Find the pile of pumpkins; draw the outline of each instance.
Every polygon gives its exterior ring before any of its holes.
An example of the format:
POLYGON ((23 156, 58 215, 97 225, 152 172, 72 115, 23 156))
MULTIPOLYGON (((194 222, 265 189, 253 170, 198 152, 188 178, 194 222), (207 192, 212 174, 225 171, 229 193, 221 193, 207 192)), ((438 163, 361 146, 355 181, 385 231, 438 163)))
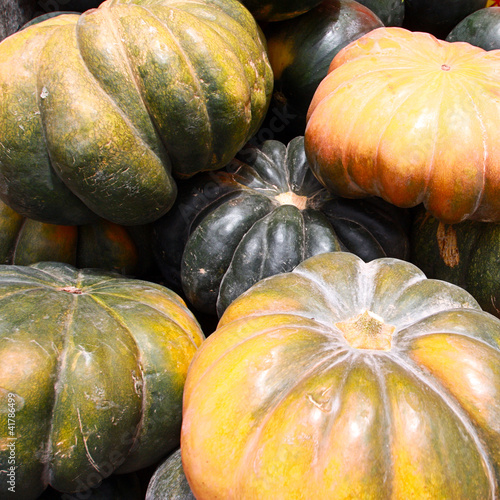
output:
POLYGON ((204 499, 497 499, 500 491, 500 146, 500 7, 484 1, 378 0, 109 0, 82 12, 51 12, 34 19, 0 43, 0 497, 19 499, 204 499))

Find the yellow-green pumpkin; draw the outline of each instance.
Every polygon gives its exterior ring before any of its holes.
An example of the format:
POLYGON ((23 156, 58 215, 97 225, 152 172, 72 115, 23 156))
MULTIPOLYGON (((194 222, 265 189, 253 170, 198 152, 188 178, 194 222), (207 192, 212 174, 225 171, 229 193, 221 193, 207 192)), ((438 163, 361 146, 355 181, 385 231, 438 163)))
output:
POLYGON ((46 262, 28 266, 0 265, 0 424, 0 470, 7 471, 14 467, 13 478, 6 473, 0 474, 0 497, 24 500, 35 500, 49 485, 60 492, 81 494, 115 472, 133 472, 154 464, 179 445, 183 388, 188 367, 204 336, 197 321, 179 297, 166 288, 150 282, 126 278, 116 273, 93 270, 79 270, 67 264, 46 262))
POLYGON ((262 36, 254 18, 238 0, 109 0, 81 15, 60 15, 28 27, 6 38, 0 45, 0 186, 0 198, 22 215, 48 223, 77 225, 87 223, 99 216, 115 223, 129 225, 150 223, 168 211, 176 195, 176 186, 172 176, 188 177, 201 170, 211 170, 223 167, 256 131, 265 114, 272 89, 273 79, 262 36))

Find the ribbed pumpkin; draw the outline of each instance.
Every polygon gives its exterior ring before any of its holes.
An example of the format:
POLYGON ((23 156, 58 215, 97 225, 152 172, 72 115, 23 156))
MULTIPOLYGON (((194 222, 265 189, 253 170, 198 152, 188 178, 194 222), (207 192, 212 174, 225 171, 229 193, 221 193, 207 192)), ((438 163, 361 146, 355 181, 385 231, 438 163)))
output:
POLYGON ((273 79, 259 28, 248 10, 237 0, 109 0, 81 15, 60 15, 29 27, 5 39, 0 45, 0 128, 2 132, 0 154, 0 198, 19 213, 46 223, 73 225, 87 224, 97 215, 114 223, 128 225, 148 223, 160 217, 172 206, 177 189, 170 173, 185 178, 199 171, 217 169, 225 165, 257 130, 265 114, 272 89, 273 79))
POLYGON ((314 93, 322 79, 327 75, 329 66, 333 58, 344 46, 368 32, 383 25, 379 18, 369 9, 354 0, 324 0, 319 6, 300 16, 283 22, 269 24, 265 31, 267 42, 269 59, 275 78, 273 105, 287 105, 291 113, 300 117, 300 128, 295 135, 304 135, 306 114, 314 93))
POLYGON ((489 221, 500 220, 500 143, 497 138, 500 121, 500 51, 487 51, 466 43, 441 41, 426 33, 413 32, 397 27, 375 29, 344 48, 333 60, 328 74, 318 87, 308 112, 305 146, 311 167, 323 184, 338 195, 353 198, 378 196, 400 207, 412 207, 422 203, 432 215, 446 223, 456 223, 466 219, 489 221))
POLYGON ((302 14, 317 6, 322 0, 240 0, 250 11, 258 21, 279 21, 292 18, 302 14))
POLYGON ((179 448, 160 464, 152 476, 147 489, 145 500, 195 500, 188 483, 182 467, 181 450, 179 448))
POLYGON ((482 310, 467 291, 443 281, 427 279, 420 270, 408 262, 387 258, 366 263, 351 253, 335 252, 310 257, 293 271, 260 281, 228 307, 215 332, 203 343, 190 366, 185 384, 181 441, 183 468, 191 488, 197 500, 220 498, 271 499, 374 499, 378 500, 439 499, 493 500, 498 495, 500 464, 500 320, 482 310))
POLYGON ((160 268, 168 286, 176 290, 181 288, 194 308, 205 313, 221 315, 230 302, 259 280, 271 275, 291 270, 304 259, 322 252, 348 250, 367 260, 387 256, 406 258, 409 254, 409 218, 407 213, 378 199, 360 200, 348 200, 333 196, 315 179, 306 160, 302 137, 297 137, 286 146, 278 141, 267 141, 259 148, 249 147, 242 150, 227 169, 194 179, 192 184, 184 187, 173 209, 154 225, 153 248, 160 268))
POLYGON ((91 224, 76 226, 67 226, 48 224, 23 217, 0 201, 0 263, 7 264, 28 265, 42 261, 51 261, 64 262, 80 268, 90 267, 116 271, 135 277, 142 277, 152 270, 154 266, 151 243, 151 225, 137 226, 122 226, 101 219, 91 224))
POLYGON ((122 277, 116 273, 77 269, 66 264, 45 262, 29 266, 0 266, 0 391, 2 398, 0 424, 4 430, 0 437, 0 469, 7 471, 13 456, 15 463, 15 495, 11 494, 8 474, 0 475, 0 496, 28 500, 37 498, 49 484, 58 491, 72 493, 82 492, 115 472, 132 472, 156 463, 179 445, 182 395, 188 365, 204 337, 197 321, 178 296, 166 288, 153 283, 122 277))
POLYGON ((495 315, 500 317, 500 224, 468 221, 453 225, 444 224, 428 214, 425 210, 420 210, 414 219, 411 232, 410 258, 428 277, 449 281, 462 287, 471 293, 483 309, 495 315))

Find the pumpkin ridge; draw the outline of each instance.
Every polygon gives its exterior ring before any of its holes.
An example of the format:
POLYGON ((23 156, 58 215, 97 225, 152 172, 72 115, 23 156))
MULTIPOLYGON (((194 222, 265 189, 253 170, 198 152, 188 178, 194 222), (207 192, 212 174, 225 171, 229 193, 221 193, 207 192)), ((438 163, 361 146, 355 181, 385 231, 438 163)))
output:
MULTIPOLYGON (((376 178, 379 179, 379 182, 383 182, 380 173, 383 169, 380 164, 379 158, 379 152, 382 141, 384 135, 390 127, 392 121, 396 115, 404 105, 414 98, 415 94, 419 94, 421 87, 425 87, 429 84, 426 78, 424 78, 420 85, 412 84, 412 87, 417 87, 412 89, 405 98, 393 111, 391 117, 386 120, 386 126, 381 131, 374 155, 375 159, 374 170, 379 172, 376 178)), ((414 200, 415 205, 421 203, 427 186, 426 184, 425 187, 422 191, 420 197, 414 200)), ((403 79, 404 79, 406 75, 403 75, 403 79)), ((382 191, 386 191, 383 188, 382 191)), ((428 175, 427 179, 430 177, 428 175)), ((436 134, 433 135, 436 137, 436 134)), ((376 189, 380 190, 379 188, 376 189)))
MULTIPOLYGON (((117 25, 118 24, 114 10, 109 8, 102 8, 102 13, 108 21, 108 30, 112 33, 112 37, 123 57, 123 60, 139 97, 145 112, 147 114, 155 132, 155 137, 160 147, 166 148, 153 116, 149 112, 147 104, 144 99, 138 83, 138 78, 132 67, 123 41, 118 32, 117 25)), ((98 85, 99 89, 107 96, 110 101, 114 103, 115 107, 120 114, 131 128, 141 140, 161 162, 165 167, 165 161, 155 149, 144 136, 141 129, 136 126, 112 96, 106 91, 102 85, 98 85)), ((81 55, 81 49, 77 52, 83 61, 85 67, 95 80, 100 83, 98 76, 93 73, 88 67, 84 59, 81 55)), ((80 48, 80 40, 77 34, 77 29, 75 29, 77 43, 80 48)), ((148 8, 138 5, 136 6, 150 12, 148 8)))
POLYGON ((460 85, 470 100, 471 103, 480 126, 481 134, 481 140, 483 148, 483 161, 482 166, 481 187, 476 190, 476 200, 473 208, 471 214, 475 213, 478 209, 484 196, 486 183, 486 169, 488 157, 488 146, 486 128, 484 124, 484 120, 471 93, 467 88, 464 81, 457 79, 457 81, 460 85))
POLYGON ((445 387, 432 381, 426 373, 418 369, 414 363, 408 360, 404 360, 392 353, 386 351, 385 356, 397 366, 406 371, 416 379, 422 383, 439 398, 443 401, 452 414, 456 416, 457 420, 464 430, 468 433, 475 445, 483 461, 491 489, 491 500, 496 499, 495 495, 497 488, 497 484, 495 478, 495 471, 493 465, 488 457, 486 444, 484 445, 478 433, 475 429, 467 412, 461 408, 452 394, 448 392, 445 387))
MULTIPOLYGON (((127 441, 131 441, 129 447, 119 468, 127 465, 127 454, 130 454, 134 448, 144 426, 144 419, 147 413, 146 400, 146 394, 148 385, 146 377, 144 376, 143 357, 143 353, 140 348, 134 335, 131 334, 130 330, 127 326, 122 317, 109 307, 107 303, 91 294, 88 294, 90 298, 106 311, 108 315, 114 319, 117 323, 121 325, 123 329, 131 340, 136 349, 137 365, 140 369, 141 393, 141 411, 140 418, 133 432, 133 436, 127 441)), ((134 388, 137 394, 137 389, 134 388)))
POLYGON ((53 398, 52 408, 50 414, 50 425, 43 453, 43 470, 41 475, 41 479, 45 487, 53 482, 54 477, 51 465, 51 458, 53 454, 53 435, 55 418, 55 414, 61 390, 63 385, 61 379, 62 375, 66 369, 67 360, 67 356, 70 349, 69 335, 67 333, 71 324, 78 298, 73 295, 71 302, 71 309, 68 308, 67 318, 61 330, 62 344, 62 349, 58 357, 58 361, 55 370, 55 378, 53 398))
MULTIPOLYGON (((329 357, 323 358, 305 371, 301 373, 301 376, 290 386, 276 396, 271 407, 266 412, 265 417, 258 422, 256 429, 252 431, 246 443, 245 452, 241 456, 236 473, 240 479, 236 484, 244 483, 243 479, 248 470, 245 466, 248 463, 252 463, 256 460, 249 461, 249 455, 255 457, 256 452, 255 448, 266 425, 272 418, 274 414, 279 408, 281 404, 286 403, 288 398, 298 387, 323 369, 328 369, 336 366, 349 360, 352 355, 348 350, 340 347, 336 350, 331 352, 329 357), (329 368, 324 368, 326 364, 329 368), (331 358, 338 358, 333 360, 331 358)), ((347 369, 341 378, 344 384, 349 372, 347 369)), ((328 421, 334 420, 336 412, 332 411, 329 416, 328 421)), ((302 329, 308 330, 307 326, 302 329)))

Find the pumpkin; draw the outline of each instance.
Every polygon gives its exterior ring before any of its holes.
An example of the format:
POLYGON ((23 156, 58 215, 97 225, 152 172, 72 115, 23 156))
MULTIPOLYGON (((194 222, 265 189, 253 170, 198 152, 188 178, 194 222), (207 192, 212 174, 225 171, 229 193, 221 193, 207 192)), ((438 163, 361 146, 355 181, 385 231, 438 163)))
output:
POLYGON ((207 313, 220 315, 234 299, 259 280, 271 275, 291 270, 303 260, 313 255, 328 251, 352 251, 366 260, 387 256, 406 258, 409 254, 408 232, 410 223, 408 214, 402 210, 376 199, 360 200, 347 200, 331 195, 313 176, 305 157, 303 137, 297 137, 286 146, 278 141, 266 141, 260 148, 252 147, 244 148, 227 169, 194 179, 192 184, 183 189, 173 209, 153 225, 153 249, 160 269, 169 287, 182 290, 194 309, 207 313))
POLYGON ((267 42, 269 59, 275 79, 274 90, 274 104, 289 106, 289 111, 300 117, 300 128, 295 127, 296 135, 304 135, 307 110, 318 85, 327 74, 332 58, 347 44, 373 29, 381 27, 382 23, 372 11, 354 0, 324 0, 319 6, 298 17, 278 23, 270 23, 265 31, 267 42))
POLYGON ((180 297, 161 285, 121 276, 116 273, 87 269, 79 270, 67 264, 44 262, 28 266, 0 265, 0 388, 3 409, 0 413, 0 424, 5 431, 0 435, 0 468, 7 471, 10 465, 15 467, 14 479, 5 473, 0 476, 0 496, 7 497, 13 479, 17 498, 24 500, 36 499, 48 485, 61 492, 80 494, 112 474, 134 472, 156 463, 179 445, 183 388, 188 366, 204 337, 197 321, 180 297))
POLYGON ((323 184, 339 196, 354 198, 378 196, 400 207, 413 207, 422 203, 433 216, 450 225, 466 219, 489 221, 500 220, 500 145, 496 139, 500 120, 500 84, 497 76, 500 69, 500 51, 487 51, 466 43, 441 41, 426 33, 412 32, 396 26, 373 30, 341 50, 333 60, 328 74, 319 85, 309 108, 305 136, 305 149, 312 169, 323 184))
POLYGON ((279 21, 292 18, 302 14, 317 6, 322 0, 240 0, 249 10, 256 19, 260 21, 279 21))
POLYGON ((151 226, 121 226, 102 219, 91 224, 76 226, 67 226, 48 224, 23 217, 0 201, 0 263, 7 264, 28 265, 42 261, 51 261, 64 262, 80 268, 90 267, 117 271, 130 276, 139 277, 145 276, 153 270, 154 266, 151 244, 151 226))
POLYGON ((444 224, 428 214, 425 210, 419 210, 415 216, 411 231, 410 260, 425 272, 428 277, 438 279, 445 280, 458 285, 470 292, 475 298, 483 309, 495 315, 500 317, 500 224, 474 221, 466 221, 453 225, 444 224))
POLYGON ((195 500, 188 483, 182 467, 181 450, 179 448, 159 465, 151 478, 147 488, 145 500, 195 500))
POLYGON ((497 497, 500 467, 499 403, 500 379, 500 320, 482 310, 472 296, 458 286, 442 281, 429 279, 412 263, 387 257, 366 263, 350 252, 331 252, 311 257, 289 272, 263 279, 227 307, 218 326, 199 349, 190 366, 185 384, 181 441, 183 469, 196 499, 227 498, 288 499, 325 498, 332 499, 363 498, 405 500, 412 498, 485 500, 497 497))
POLYGON ((477 10, 466 17, 452 29, 446 38, 447 41, 454 42, 458 41, 467 42, 487 50, 500 49, 500 6, 494 6, 477 10))
POLYGON ((440 38, 444 39, 454 27, 466 17, 472 13, 482 8, 486 7, 486 0, 442 0, 438 2, 431 0, 404 0, 404 19, 403 26, 408 29, 414 31, 423 31, 428 32, 440 38))
POLYGON ((3 40, 0 46, 0 126, 3 146, 0 152, 0 198, 21 215, 52 224, 79 225, 91 222, 98 216, 117 224, 132 225, 150 223, 168 211, 176 195, 176 186, 172 176, 188 177, 199 171, 222 168, 257 130, 266 112, 272 90, 273 79, 260 29, 247 9, 237 0, 108 0, 80 15, 60 15, 33 25, 3 40))

